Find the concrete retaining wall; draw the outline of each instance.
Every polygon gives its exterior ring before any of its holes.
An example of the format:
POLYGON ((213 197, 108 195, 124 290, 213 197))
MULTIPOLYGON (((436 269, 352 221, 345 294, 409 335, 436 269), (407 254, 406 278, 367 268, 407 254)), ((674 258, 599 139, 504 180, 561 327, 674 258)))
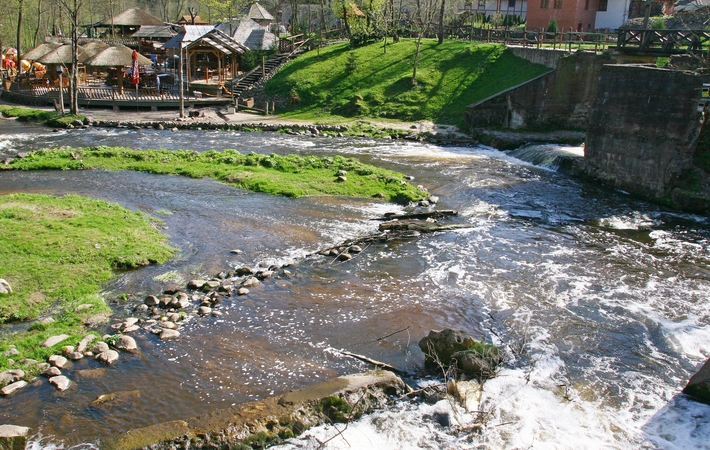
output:
POLYGON ((536 131, 563 130, 586 130, 591 106, 596 89, 598 75, 602 65, 615 62, 610 56, 599 56, 593 53, 581 52, 568 55, 558 60, 557 70, 493 97, 467 107, 465 118, 467 126, 473 131, 477 128, 498 127, 536 131))
POLYGON ((586 172, 594 177, 626 190, 654 198, 669 196, 671 188, 677 185, 682 174, 693 166, 693 158, 703 116, 697 109, 701 94, 703 78, 692 74, 644 66, 608 65, 601 70, 588 126, 585 153, 586 172))

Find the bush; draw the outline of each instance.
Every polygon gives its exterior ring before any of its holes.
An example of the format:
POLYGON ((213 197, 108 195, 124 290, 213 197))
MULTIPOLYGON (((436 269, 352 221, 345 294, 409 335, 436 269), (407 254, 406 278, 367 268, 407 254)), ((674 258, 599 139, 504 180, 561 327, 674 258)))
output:
POLYGON ((547 26, 546 31, 548 32, 555 33, 559 31, 559 27, 556 18, 552 17, 554 18, 551 18, 547 26))

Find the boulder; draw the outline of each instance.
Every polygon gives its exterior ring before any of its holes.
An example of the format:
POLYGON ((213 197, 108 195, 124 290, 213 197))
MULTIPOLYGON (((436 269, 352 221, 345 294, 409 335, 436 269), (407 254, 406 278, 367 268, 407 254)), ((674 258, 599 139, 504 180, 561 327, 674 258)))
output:
POLYGON ((26 447, 30 428, 20 426, 5 424, 7 425, 0 425, 0 449, 7 450, 24 450, 26 447))
POLYGON ((9 283, 4 279, 0 279, 0 294, 10 294, 13 292, 11 287, 9 283))
POLYGON ((710 359, 708 359, 696 374, 692 376, 688 383, 685 387, 682 392, 688 395, 692 398, 703 403, 710 404, 710 359))
POLYGON ((241 295, 245 295, 249 293, 249 289, 245 288, 246 287, 242 287, 237 290, 237 294, 241 296, 241 295))
POLYGON ((130 337, 131 336, 122 335, 118 340, 114 346, 117 349, 130 352, 134 352, 138 351, 138 347, 134 338, 130 337))
POLYGON ((96 336, 92 334, 89 334, 84 337, 78 344, 76 350, 77 352, 81 352, 83 353, 87 348, 89 344, 95 340, 96 336))
POLYGON ((193 289, 200 289, 204 286, 207 281, 205 280, 190 280, 187 285, 188 288, 193 289))
POLYGON ((107 343, 105 342, 98 342, 94 348, 93 351, 95 354, 99 354, 103 352, 107 351, 110 349, 107 343))
POLYGON ((9 384, 19 380, 25 376, 25 371, 18 369, 13 369, 11 370, 7 370, 3 372, 0 372, 0 385, 5 384, 9 384))
POLYGON ((28 384, 25 380, 21 380, 13 383, 9 384, 0 390, 0 395, 4 396, 8 396, 12 394, 18 390, 28 385, 28 384))
POLYGON ((160 331, 160 336, 159 336, 161 340, 166 340, 176 338, 180 336, 180 334, 177 330, 173 330, 165 328, 160 331))
POLYGON ((84 324, 89 327, 95 327, 101 324, 108 322, 109 318, 107 314, 103 313, 87 318, 84 322, 84 324))
POLYGON ((62 356, 58 355, 51 355, 48 359, 49 363, 56 367, 60 369, 64 367, 67 363, 68 359, 62 356))
POLYGON ((65 376, 61 375, 60 376, 56 376, 49 378, 49 383, 55 386, 59 391, 63 391, 69 388, 71 383, 69 379, 65 376))
POLYGON ((257 278, 253 277, 249 277, 242 283, 242 287, 254 287, 260 285, 261 283, 257 278))
POLYGON ((211 308, 207 306, 201 306, 198 311, 199 314, 202 315, 208 315, 212 312, 212 308, 211 308))
POLYGON ((144 304, 150 307, 151 306, 156 306, 159 304, 159 300, 156 296, 152 295, 148 295, 144 301, 144 304))
POLYGON ((435 330, 431 330, 428 336, 419 340, 419 346, 425 355, 425 362, 428 364, 436 365, 437 361, 445 365, 449 365, 455 353, 469 349, 475 342, 473 338, 461 330, 444 329, 439 331, 435 330))
POLYGON ((96 355, 95 359, 99 360, 101 362, 110 365, 114 364, 119 358, 119 353, 114 350, 107 350, 96 355))
POLYGON ((480 343, 474 346, 475 350, 460 351, 452 355, 452 360, 455 361, 458 369, 468 376, 477 378, 483 380, 495 376, 495 372, 497 367, 500 362, 500 356, 497 348, 490 344, 480 343))
POLYGON ((48 377, 54 377, 59 376, 61 375, 61 371, 56 367, 50 367, 42 372, 41 371, 41 375, 48 377))
POLYGON ((41 347, 52 347, 65 340, 69 338, 69 335, 64 334, 60 334, 62 335, 53 336, 44 341, 41 345, 41 347))
POLYGON ((94 306, 91 304, 81 304, 75 308, 75 312, 79 312, 85 310, 90 309, 94 306))

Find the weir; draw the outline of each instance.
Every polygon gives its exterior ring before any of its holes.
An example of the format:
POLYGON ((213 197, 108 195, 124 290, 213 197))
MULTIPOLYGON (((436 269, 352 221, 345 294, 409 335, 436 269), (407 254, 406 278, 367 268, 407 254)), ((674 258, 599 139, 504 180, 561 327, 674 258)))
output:
POLYGON ((486 135, 485 128, 499 128, 522 131, 574 130, 586 133, 585 158, 578 171, 618 188, 687 210, 702 213, 710 209, 710 194, 700 191, 707 178, 707 169, 699 164, 707 147, 705 140, 698 141, 707 117, 707 102, 702 101, 703 84, 709 77, 678 70, 655 68, 655 56, 641 56, 616 52, 598 55, 591 52, 579 52, 560 57, 559 52, 553 53, 548 50, 527 48, 518 51, 519 56, 554 67, 551 72, 467 107, 465 118, 470 132, 475 136, 486 135))

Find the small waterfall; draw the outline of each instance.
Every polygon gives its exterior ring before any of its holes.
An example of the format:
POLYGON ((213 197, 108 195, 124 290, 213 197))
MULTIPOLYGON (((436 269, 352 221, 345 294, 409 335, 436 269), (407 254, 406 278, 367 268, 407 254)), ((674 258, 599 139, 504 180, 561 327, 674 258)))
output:
POLYGON ((542 167, 555 171, 570 167, 575 161, 584 158, 584 146, 577 147, 555 144, 530 144, 508 152, 509 156, 542 167))

